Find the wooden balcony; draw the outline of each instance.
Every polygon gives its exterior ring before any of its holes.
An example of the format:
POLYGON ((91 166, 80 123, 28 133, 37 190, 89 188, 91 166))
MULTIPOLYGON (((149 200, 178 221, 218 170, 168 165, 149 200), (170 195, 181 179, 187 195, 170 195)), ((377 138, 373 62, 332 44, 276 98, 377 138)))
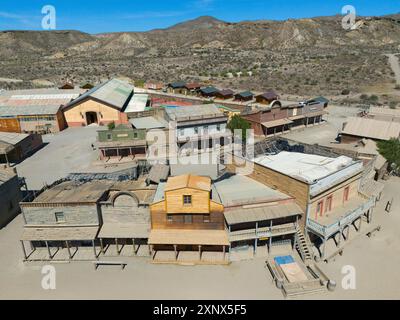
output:
POLYGON ((229 234, 229 238, 230 242, 259 239, 268 238, 276 236, 280 236, 285 235, 292 234, 296 233, 296 223, 290 223, 281 225, 274 226, 255 229, 249 229, 237 231, 231 231, 229 234))
POLYGON ((357 197, 348 202, 343 206, 339 207, 332 211, 328 215, 317 220, 310 218, 307 219, 307 228, 312 232, 326 239, 330 237, 335 234, 341 230, 346 226, 352 223, 364 214, 369 210, 375 206, 375 197, 368 199, 361 197, 357 197))

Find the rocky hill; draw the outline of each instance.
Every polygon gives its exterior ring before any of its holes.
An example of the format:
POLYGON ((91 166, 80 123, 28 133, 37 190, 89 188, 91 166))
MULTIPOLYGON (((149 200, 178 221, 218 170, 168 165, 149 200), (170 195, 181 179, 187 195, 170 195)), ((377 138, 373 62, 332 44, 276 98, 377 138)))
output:
POLYGON ((378 83, 389 83, 393 81, 391 70, 383 53, 400 53, 400 14, 381 17, 359 18, 354 30, 343 30, 340 16, 280 21, 246 21, 238 23, 229 23, 210 17, 203 17, 178 24, 169 28, 142 32, 113 33, 92 35, 76 31, 8 31, 0 32, 0 77, 26 80, 45 79, 58 83, 67 79, 77 82, 96 82, 111 76, 123 76, 135 79, 170 81, 177 79, 211 81, 222 86, 258 90, 271 87, 288 93, 299 94, 304 91, 317 94, 337 94, 345 90, 358 93, 365 86, 372 86, 378 83))

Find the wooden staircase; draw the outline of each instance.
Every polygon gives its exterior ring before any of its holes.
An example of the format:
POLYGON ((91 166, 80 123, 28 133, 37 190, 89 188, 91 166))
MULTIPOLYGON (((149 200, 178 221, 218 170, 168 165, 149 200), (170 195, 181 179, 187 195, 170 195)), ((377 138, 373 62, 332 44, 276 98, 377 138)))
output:
POLYGON ((298 251, 303 261, 307 264, 311 262, 313 262, 313 255, 310 244, 309 240, 304 234, 299 225, 296 226, 295 243, 295 247, 298 251))

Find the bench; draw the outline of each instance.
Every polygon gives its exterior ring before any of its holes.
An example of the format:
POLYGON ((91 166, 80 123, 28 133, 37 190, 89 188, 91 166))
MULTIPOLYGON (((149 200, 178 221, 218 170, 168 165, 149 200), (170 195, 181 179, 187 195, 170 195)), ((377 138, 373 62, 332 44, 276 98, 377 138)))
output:
POLYGON ((370 239, 374 233, 381 231, 381 226, 379 226, 373 229, 369 232, 368 231, 367 235, 370 239))
POLYGON ((99 265, 108 266, 115 266, 120 265, 122 270, 126 267, 127 263, 118 261, 93 261, 93 263, 96 271, 98 269, 99 265))

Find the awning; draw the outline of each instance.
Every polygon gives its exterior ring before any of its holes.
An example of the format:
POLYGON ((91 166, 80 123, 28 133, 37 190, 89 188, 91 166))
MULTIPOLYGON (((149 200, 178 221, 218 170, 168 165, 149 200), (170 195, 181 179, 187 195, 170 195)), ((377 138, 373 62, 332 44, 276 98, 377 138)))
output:
POLYGON ((286 118, 284 119, 282 119, 271 121, 261 123, 262 125, 263 126, 267 128, 271 128, 285 125, 293 123, 294 122, 286 118))
POLYGON ((304 119, 305 117, 305 115, 296 115, 298 116, 293 116, 288 118, 293 121, 296 120, 304 119))
POLYGON ((300 215, 303 213, 302 209, 295 203, 290 203, 288 204, 282 204, 271 206, 256 207, 246 208, 242 207, 234 208, 226 208, 224 213, 226 221, 230 225, 244 223, 253 223, 261 221, 270 220, 300 215))
POLYGON ((128 141, 118 141, 102 142, 98 142, 98 148, 127 148, 142 147, 146 147, 146 145, 147 145, 145 140, 130 140, 128 141))
POLYGON ((135 238, 140 239, 145 239, 149 237, 150 228, 150 224, 138 224, 126 223, 122 224, 116 223, 106 223, 102 226, 97 238, 112 239, 118 238, 121 239, 131 239, 135 238))
POLYGON ((310 113, 305 114, 306 117, 308 118, 312 117, 321 116, 327 114, 328 114, 328 112, 321 110, 322 111, 318 111, 310 113))
POLYGON ((150 233, 148 243, 152 245, 217 245, 225 246, 229 245, 229 241, 227 233, 225 230, 191 230, 159 229, 153 229, 150 233))
POLYGON ((95 240, 98 230, 98 226, 88 227, 28 227, 24 227, 24 228, 21 240, 28 241, 78 241, 95 240))

